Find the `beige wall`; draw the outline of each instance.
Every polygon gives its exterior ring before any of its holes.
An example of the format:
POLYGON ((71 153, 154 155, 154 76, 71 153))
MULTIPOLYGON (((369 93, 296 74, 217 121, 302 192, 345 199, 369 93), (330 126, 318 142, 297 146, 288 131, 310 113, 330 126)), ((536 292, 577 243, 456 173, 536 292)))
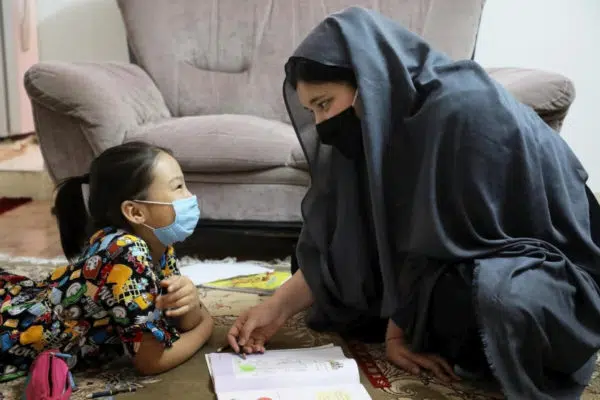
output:
POLYGON ((124 28, 115 0, 37 0, 37 10, 39 51, 40 59, 44 61, 50 60, 73 61, 128 61, 124 28))
POLYGON ((600 0, 487 0, 482 21, 477 48, 476 60, 485 66, 493 67, 504 66, 539 68, 561 73, 573 80, 577 91, 576 99, 565 121, 561 133, 580 159, 590 175, 589 185, 595 193, 600 192, 600 120, 597 109, 600 104, 600 53, 598 40, 600 40, 600 0))
POLYGON ((34 126, 30 102, 22 83, 25 72, 38 61, 38 44, 36 36, 36 4, 34 0, 15 0, 13 1, 4 1, 0 4, 2 9, 1 33, 3 46, 0 50, 3 54, 3 71, 0 71, 0 79, 4 80, 4 86, 0 88, 0 95, 7 104, 3 110, 3 114, 0 118, 2 123, 0 136, 7 134, 19 134, 34 131, 34 126))

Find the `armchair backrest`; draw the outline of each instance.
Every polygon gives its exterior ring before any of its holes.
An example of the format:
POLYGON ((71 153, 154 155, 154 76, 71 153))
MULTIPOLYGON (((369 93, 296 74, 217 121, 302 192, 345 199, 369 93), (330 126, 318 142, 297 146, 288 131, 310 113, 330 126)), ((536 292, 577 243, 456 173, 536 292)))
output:
POLYGON ((355 5, 377 9, 422 36, 439 49, 456 59, 472 58, 482 11, 485 0, 168 0, 117 0, 125 23, 130 51, 136 63, 149 73, 161 92, 173 116, 220 114, 248 114, 281 121, 288 121, 282 96, 282 88, 284 63, 307 33, 330 13, 355 5))

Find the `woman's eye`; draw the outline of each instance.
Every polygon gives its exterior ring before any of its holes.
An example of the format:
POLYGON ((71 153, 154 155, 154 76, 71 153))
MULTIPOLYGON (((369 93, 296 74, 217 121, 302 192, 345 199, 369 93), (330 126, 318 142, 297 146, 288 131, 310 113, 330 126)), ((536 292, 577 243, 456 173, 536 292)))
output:
POLYGON ((327 101, 324 101, 318 104, 318 107, 322 110, 326 110, 326 109, 329 105, 330 101, 329 100, 325 100, 327 101))
POLYGON ((177 190, 179 190, 183 188, 183 186, 184 185, 180 184, 177 186, 177 190))

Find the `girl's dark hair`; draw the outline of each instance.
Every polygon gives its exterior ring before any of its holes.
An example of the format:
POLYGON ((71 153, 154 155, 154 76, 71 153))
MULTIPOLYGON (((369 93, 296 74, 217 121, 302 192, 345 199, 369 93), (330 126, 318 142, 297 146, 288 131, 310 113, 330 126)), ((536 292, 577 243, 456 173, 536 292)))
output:
POLYGON ((92 232, 109 226, 129 230, 130 226, 121 212, 121 205, 124 200, 146 200, 147 190, 153 180, 153 169, 157 157, 161 152, 172 154, 169 150, 143 142, 130 142, 107 149, 92 161, 89 174, 77 177, 68 178, 58 184, 53 212, 57 216, 62 247, 66 257, 72 261, 80 255, 83 249, 87 238, 92 232), (83 199, 82 184, 89 184, 89 197, 87 210, 83 199))
POLYGON ((327 65, 309 59, 298 57, 291 57, 286 66, 286 76, 290 84, 296 89, 299 81, 311 83, 340 82, 347 83, 356 89, 357 83, 356 77, 352 69, 344 67, 327 65))

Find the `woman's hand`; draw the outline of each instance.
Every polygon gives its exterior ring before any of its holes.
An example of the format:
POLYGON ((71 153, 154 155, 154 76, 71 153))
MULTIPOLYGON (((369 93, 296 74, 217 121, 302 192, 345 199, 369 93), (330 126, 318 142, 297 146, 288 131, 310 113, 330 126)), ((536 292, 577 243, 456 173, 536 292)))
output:
POLYGON ((239 316, 229 331, 227 336, 228 342, 235 352, 239 352, 241 347, 245 353, 261 353, 265 351, 265 344, 283 325, 287 318, 282 305, 278 300, 272 297, 262 303, 248 310, 239 316))
POLYGON ((165 288, 168 293, 158 297, 156 301, 156 305, 159 309, 166 310, 166 316, 171 317, 180 317, 195 309, 200 306, 200 303, 197 289, 191 280, 187 277, 178 275, 174 275, 160 282, 161 286, 165 288))
POLYGON ((309 307, 313 301, 312 294, 304 278, 302 271, 298 269, 270 298, 240 315, 230 330, 227 337, 228 342, 235 352, 239 352, 241 346, 246 353, 259 352, 265 352, 265 343, 272 337, 288 318, 309 307))
POLYGON ((460 379, 454 372, 452 367, 442 357, 432 354, 421 354, 412 352, 406 343, 404 338, 403 331, 399 328, 390 320, 386 337, 386 357, 393 363, 406 371, 415 375, 419 375, 424 369, 430 372, 437 378, 445 382, 458 381, 460 379))

